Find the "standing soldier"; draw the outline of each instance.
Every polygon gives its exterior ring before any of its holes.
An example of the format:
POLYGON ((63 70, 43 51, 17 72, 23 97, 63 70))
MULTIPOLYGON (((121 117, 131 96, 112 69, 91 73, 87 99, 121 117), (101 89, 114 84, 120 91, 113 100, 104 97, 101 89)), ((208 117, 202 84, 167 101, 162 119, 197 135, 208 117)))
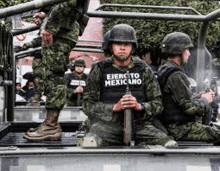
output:
POLYGON ((158 78, 161 89, 163 95, 163 99, 164 109, 160 119, 164 125, 168 133, 168 135, 172 136, 176 140, 183 140, 214 142, 220 139, 220 130, 218 125, 209 126, 200 124, 201 123, 196 122, 196 116, 204 116, 208 111, 209 107, 209 103, 213 101, 214 92, 202 93, 199 95, 194 97, 192 92, 190 88, 190 83, 188 77, 183 69, 182 65, 187 62, 190 56, 189 48, 193 47, 192 41, 188 35, 184 33, 180 32, 174 32, 165 36, 162 42, 162 51, 166 59, 158 69, 158 78))
POLYGON ((66 84, 68 89, 67 94, 67 106, 82 106, 82 96, 84 88, 86 85, 87 75, 83 73, 86 66, 85 60, 83 58, 79 58, 71 62, 70 67, 71 73, 66 74, 65 76, 66 84))
MULTIPOLYGON (((58 119, 60 112, 63 108, 66 102, 66 87, 64 79, 64 74, 67 69, 67 66, 69 62, 69 55, 70 51, 74 48, 78 40, 78 36, 81 36, 87 24, 89 18, 85 14, 87 11, 89 0, 71 0, 67 2, 60 3, 52 7, 49 13, 45 19, 44 19, 40 29, 42 38, 42 60, 39 61, 38 66, 42 66, 38 75, 38 79, 35 83, 40 90, 43 91, 46 98, 46 118, 42 124, 37 128, 24 134, 24 138, 30 141, 55 140, 59 140, 61 137, 61 130, 58 124, 58 119)), ((34 100, 40 100, 40 94, 35 94, 34 100)))
POLYGON ((90 120, 91 124, 90 130, 84 137, 80 143, 83 147, 94 146, 106 146, 123 145, 124 115, 124 109, 131 109, 133 113, 134 119, 131 121, 135 124, 133 130, 136 143, 139 146, 151 145, 156 144, 167 146, 176 146, 176 142, 172 140, 164 133, 152 125, 151 122, 155 115, 160 114, 163 110, 161 94, 157 80, 151 70, 145 63, 144 61, 132 56, 132 51, 136 49, 137 45, 136 35, 133 27, 126 24, 117 24, 111 30, 109 40, 110 49, 113 55, 94 65, 87 80, 87 84, 84 92, 83 101, 83 110, 90 120), (127 85, 128 83, 131 93, 130 95, 125 95, 127 85), (126 74, 128 70, 130 74, 126 74))

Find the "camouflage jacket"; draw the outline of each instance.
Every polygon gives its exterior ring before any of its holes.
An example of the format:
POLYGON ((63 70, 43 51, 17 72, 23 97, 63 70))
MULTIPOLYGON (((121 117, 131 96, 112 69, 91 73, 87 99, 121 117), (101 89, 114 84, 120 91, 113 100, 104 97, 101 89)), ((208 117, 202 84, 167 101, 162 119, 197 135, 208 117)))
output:
POLYGON ((198 96, 193 95, 189 85, 189 80, 182 67, 170 61, 164 61, 158 70, 158 77, 162 71, 167 65, 172 66, 179 69, 171 73, 168 77, 164 85, 163 84, 162 92, 164 91, 165 93, 170 95, 170 96, 179 108, 183 113, 189 116, 197 115, 200 116, 204 114, 208 111, 208 104, 205 98, 198 96))
MULTIPOLYGON (((100 65, 95 64, 91 70, 89 75, 87 79, 87 84, 84 91, 83 102, 83 110, 86 115, 90 118, 92 118, 96 120, 100 120, 110 122, 117 122, 118 113, 114 112, 113 111, 112 109, 114 104, 110 104, 104 103, 98 99, 100 99, 100 96, 101 92, 100 85, 101 72, 99 66, 100 65)), ((145 89, 144 92, 146 92, 145 96, 149 100, 141 104, 145 105, 144 106, 144 110, 142 118, 138 118, 143 121, 144 121, 148 120, 156 115, 161 113, 163 109, 162 101, 162 97, 158 82, 151 69, 146 65, 141 79, 145 89)), ((132 61, 129 65, 130 68, 136 66, 134 65, 142 61, 140 59, 135 57, 131 57, 132 61)), ((111 59, 112 63, 113 67, 114 67, 120 70, 121 68, 113 63, 112 58, 111 59)), ((104 60, 109 60, 109 58, 108 58, 104 60)))
POLYGON ((48 15, 44 20, 40 30, 46 29, 48 31, 52 31, 54 36, 63 38, 67 39, 71 41, 77 42, 78 38, 78 36, 82 34, 86 26, 89 19, 89 18, 78 9, 76 8, 77 0, 72 0, 69 2, 65 2, 54 5, 48 15))

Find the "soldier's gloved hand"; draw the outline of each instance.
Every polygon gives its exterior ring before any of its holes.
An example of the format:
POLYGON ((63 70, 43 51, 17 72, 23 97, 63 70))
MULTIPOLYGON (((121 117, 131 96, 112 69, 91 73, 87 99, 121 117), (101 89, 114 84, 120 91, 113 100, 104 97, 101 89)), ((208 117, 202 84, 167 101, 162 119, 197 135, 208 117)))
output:
POLYGON ((82 86, 78 86, 73 92, 74 93, 82 93, 83 91, 83 87, 82 86))
POLYGON ((117 102, 119 103, 114 104, 113 109, 113 111, 120 111, 125 109, 132 108, 139 111, 142 110, 142 107, 140 103, 138 103, 135 97, 131 95, 125 95, 117 102))
POLYGON ((52 45, 53 41, 53 33, 51 32, 46 31, 48 30, 43 29, 42 32, 42 44, 44 47, 48 47, 52 45))
POLYGON ((211 89, 209 92, 201 94, 201 97, 204 97, 207 101, 209 103, 213 101, 213 98, 215 94, 215 91, 214 93, 211 89))

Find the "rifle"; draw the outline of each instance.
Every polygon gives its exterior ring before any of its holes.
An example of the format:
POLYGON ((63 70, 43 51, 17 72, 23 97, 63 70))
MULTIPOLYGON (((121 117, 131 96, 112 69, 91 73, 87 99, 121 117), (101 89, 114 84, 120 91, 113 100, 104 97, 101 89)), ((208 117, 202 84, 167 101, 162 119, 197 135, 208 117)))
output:
MULTIPOLYGON (((33 56, 37 58, 41 58, 41 47, 37 47, 39 48, 36 48, 24 51, 19 52, 15 54, 16 59, 24 58, 29 56, 33 56)), ((15 48, 17 48, 16 46, 15 48)))
MULTIPOLYGON (((134 146, 135 144, 136 143, 132 140, 134 139, 133 136, 132 123, 133 125, 132 118, 133 118, 132 115, 132 109, 125 109, 124 112, 124 144, 125 142, 126 146, 131 145, 129 146, 134 146)), ((127 85, 126 89, 125 94, 131 94, 131 92, 129 88, 128 77, 129 79, 129 72, 127 69, 126 73, 127 85)))
MULTIPOLYGON (((79 93, 77 93, 77 106, 81 106, 80 105, 81 94, 79 93)), ((80 85, 80 79, 79 81, 79 87, 80 85)))

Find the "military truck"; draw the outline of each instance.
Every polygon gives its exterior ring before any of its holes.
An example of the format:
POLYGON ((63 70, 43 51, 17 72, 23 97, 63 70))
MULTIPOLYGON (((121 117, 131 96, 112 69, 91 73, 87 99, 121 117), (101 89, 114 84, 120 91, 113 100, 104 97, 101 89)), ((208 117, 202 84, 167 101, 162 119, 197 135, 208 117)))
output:
MULTIPOLYGON (((15 67, 15 60, 24 57, 29 54, 41 49, 36 49, 32 52, 18 53, 13 53, 13 36, 21 34, 37 29, 36 27, 20 30, 14 30, 10 31, 1 25, 0 35, 1 39, 0 50, 1 48, 0 65, 0 85, 2 98, 1 99, 1 107, 2 117, 0 125, 0 167, 2 171, 47 171, 51 170, 56 171, 60 170, 69 171, 77 170, 106 171, 112 170, 117 171, 165 170, 174 171, 190 171, 196 169, 218 171, 220 163, 220 148, 216 144, 210 143, 185 141, 187 142, 178 142, 180 147, 171 149, 158 146, 148 146, 145 148, 132 147, 128 146, 118 147, 92 148, 85 148, 77 147, 76 143, 80 136, 77 131, 79 125, 81 124, 82 120, 79 116, 83 116, 82 107, 66 107, 62 110, 70 117, 68 121, 60 121, 63 132, 61 141, 28 142, 21 136, 31 127, 37 127, 40 123, 44 116, 44 106, 37 107, 19 106, 15 105, 14 99, 15 67), (24 117, 22 122, 16 119, 20 113, 24 117), (33 120, 36 115, 39 120, 33 120)), ((128 8, 159 8, 181 10, 189 10, 193 11, 193 15, 172 14, 158 13, 142 13, 107 11, 103 10, 105 6, 119 6, 119 4, 104 4, 93 11, 86 13, 91 17, 100 17, 104 18, 109 17, 113 17, 140 19, 175 20, 183 20, 188 21, 201 22, 201 28, 199 34, 199 43, 197 53, 200 57, 198 61, 198 68, 199 74, 197 78, 198 87, 198 91, 202 89, 202 83, 205 77, 204 70, 204 55, 208 23, 212 20, 217 20, 220 15, 220 10, 213 11, 212 13, 205 15, 198 13, 195 9, 184 7, 156 6, 128 5, 122 5, 128 8)), ((21 4, 3 9, 0 9, 0 18, 18 14, 45 6, 65 1, 63 0, 41 0, 21 4)), ((75 46, 75 49, 96 51, 101 52, 101 49, 80 47, 75 46)))

